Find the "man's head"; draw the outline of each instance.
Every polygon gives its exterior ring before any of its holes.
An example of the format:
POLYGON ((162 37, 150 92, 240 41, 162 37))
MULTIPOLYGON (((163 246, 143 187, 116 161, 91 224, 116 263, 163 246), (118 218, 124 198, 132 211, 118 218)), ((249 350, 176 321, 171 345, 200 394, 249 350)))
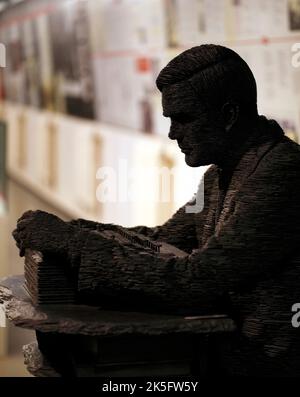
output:
POLYGON ((255 79, 250 69, 244 60, 236 53, 228 48, 216 45, 201 45, 183 52, 172 60, 168 64, 160 73, 156 81, 157 86, 162 93, 162 102, 164 115, 171 118, 170 139, 176 139, 179 146, 185 154, 186 163, 193 167, 211 164, 220 164, 224 162, 224 156, 228 155, 235 141, 243 140, 243 135, 258 117, 256 104, 257 100, 255 79))

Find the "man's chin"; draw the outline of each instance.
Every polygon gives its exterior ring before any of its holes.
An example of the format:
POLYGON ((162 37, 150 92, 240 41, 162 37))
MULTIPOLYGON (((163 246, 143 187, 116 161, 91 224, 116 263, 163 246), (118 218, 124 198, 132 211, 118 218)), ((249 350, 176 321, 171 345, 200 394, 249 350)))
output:
POLYGON ((211 163, 205 156, 199 157, 201 156, 193 156, 192 152, 191 154, 185 154, 185 161, 188 166, 193 167, 197 167, 201 166, 210 165, 211 163))

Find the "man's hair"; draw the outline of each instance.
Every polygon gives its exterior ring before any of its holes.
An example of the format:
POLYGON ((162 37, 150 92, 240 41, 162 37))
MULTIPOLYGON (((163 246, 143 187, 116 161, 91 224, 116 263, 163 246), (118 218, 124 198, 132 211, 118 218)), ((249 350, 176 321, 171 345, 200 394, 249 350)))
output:
POLYGON ((170 61, 161 71, 157 78, 156 84, 161 93, 165 87, 182 82, 186 82, 191 85, 199 100, 213 109, 219 109, 225 103, 231 101, 239 104, 242 112, 253 116, 257 115, 257 92, 255 79, 248 65, 237 53, 230 49, 219 45, 208 44, 194 47, 183 52, 170 61))

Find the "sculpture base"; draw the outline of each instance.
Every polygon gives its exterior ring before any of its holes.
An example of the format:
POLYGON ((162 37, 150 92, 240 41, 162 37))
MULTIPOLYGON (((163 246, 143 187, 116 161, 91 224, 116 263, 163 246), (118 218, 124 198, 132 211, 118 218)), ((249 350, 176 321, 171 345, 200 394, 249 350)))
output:
POLYGON ((100 307, 79 305, 52 305, 34 306, 23 286, 24 276, 13 276, 0 280, 0 299, 9 320, 17 326, 36 330, 37 344, 31 344, 24 347, 25 362, 30 373, 36 376, 61 376, 67 378, 88 376, 92 377, 109 376, 144 376, 205 375, 212 370, 215 375, 218 367, 218 357, 216 353, 216 346, 226 340, 228 335, 235 330, 235 323, 224 315, 198 316, 189 317, 117 311, 104 311, 100 307))

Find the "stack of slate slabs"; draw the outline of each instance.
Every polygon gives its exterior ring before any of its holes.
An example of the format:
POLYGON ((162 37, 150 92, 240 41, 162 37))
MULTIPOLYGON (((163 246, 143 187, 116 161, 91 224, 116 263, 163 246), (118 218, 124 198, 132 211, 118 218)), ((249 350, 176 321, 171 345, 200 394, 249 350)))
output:
POLYGON ((30 297, 34 305, 51 304, 71 304, 75 303, 75 294, 76 292, 73 284, 67 277, 65 270, 61 263, 54 259, 43 257, 43 254, 37 251, 26 250, 25 257, 25 282, 24 286, 30 297))

